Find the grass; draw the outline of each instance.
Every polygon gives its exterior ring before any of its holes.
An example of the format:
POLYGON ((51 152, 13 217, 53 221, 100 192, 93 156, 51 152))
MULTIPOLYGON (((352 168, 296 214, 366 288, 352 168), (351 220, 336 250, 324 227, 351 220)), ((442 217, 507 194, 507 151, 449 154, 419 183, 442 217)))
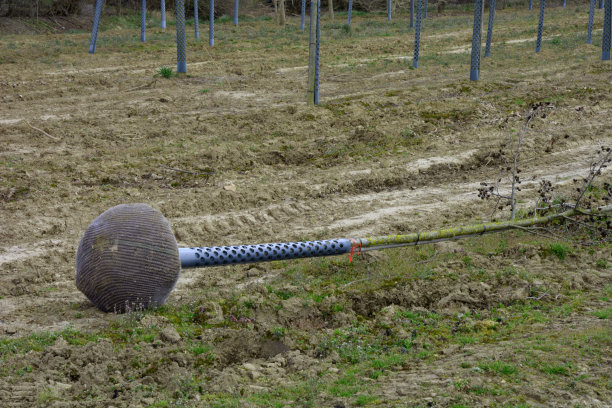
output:
POLYGON ((551 244, 550 245, 550 252, 554 255, 560 260, 564 260, 566 257, 570 252, 570 248, 566 245, 562 243, 553 243, 551 244))
MULTIPOLYGON (((514 393, 511 384, 527 384, 529 377, 540 374, 570 382, 581 355, 569 352, 580 344, 581 350, 595 360, 602 359, 609 344, 610 330, 586 332, 580 336, 568 333, 533 330, 534 325, 545 323, 580 299, 584 299, 584 294, 578 293, 573 297, 564 297, 562 301, 532 301, 493 306, 487 310, 462 314, 442 314, 430 311, 398 308, 383 321, 359 317, 351 323, 327 332, 308 332, 309 339, 303 347, 315 347, 318 360, 338 355, 338 372, 307 384, 298 377, 291 377, 290 385, 275 385, 267 392, 250 392, 242 396, 202 393, 200 374, 179 381, 179 391, 164 398, 162 393, 157 405, 165 401, 187 401, 195 395, 213 405, 225 401, 221 406, 232 406, 246 401, 257 406, 282 406, 289 401, 311 401, 313 407, 319 395, 350 399, 355 406, 375 406, 383 401, 374 384, 387 382, 395 373, 416 364, 434 364, 447 347, 483 347, 501 342, 517 342, 511 359, 501 360, 494 358, 456 364, 467 373, 480 373, 493 379, 491 384, 473 385, 469 377, 454 382, 455 396, 494 397, 508 396, 514 393), (563 355, 566 361, 557 361, 558 355, 563 355), (506 383, 499 383, 495 378, 504 379, 506 383)), ((106 329, 89 335, 72 329, 56 333, 42 333, 18 339, 1 339, 0 350, 5 360, 13 355, 44 351, 61 336, 74 348, 101 338, 110 338, 117 347, 139 349, 144 344, 154 344, 160 330, 155 326, 144 326, 138 323, 148 316, 163 317, 178 330, 183 339, 171 353, 187 353, 195 357, 194 370, 202 372, 218 364, 216 344, 195 339, 208 332, 228 328, 247 327, 241 323, 229 319, 220 326, 209 326, 198 319, 198 302, 176 306, 168 305, 141 315, 119 317, 106 329)), ((262 299, 229 296, 220 302, 226 316, 259 309, 264 305, 274 310, 276 304, 294 298, 302 298, 305 310, 326 310, 332 314, 346 311, 347 304, 337 286, 351 280, 379 264, 360 261, 348 264, 330 259, 315 259, 298 262, 285 270, 283 281, 270 281, 262 299)), ((399 249, 400 258, 427 259, 435 269, 439 263, 460 261, 464 265, 478 262, 479 253, 467 251, 459 260, 456 255, 431 259, 432 253, 424 249, 399 249)), ((307 333, 290 325, 269 327, 269 336, 274 339, 296 341, 307 333)), ((396 288, 414 280, 391 251, 388 256, 386 273, 393 275, 401 269, 403 278, 392 282, 396 288)), ((152 367, 146 360, 134 357, 124 369, 132 377, 152 367)), ((30 374, 32 367, 15 365, 0 374, 5 376, 11 372, 23 377, 30 374)), ((473 240, 470 245, 480 250, 489 246, 488 235, 473 240)), ((511 248, 522 233, 515 232, 505 234, 506 246, 511 248)), ((52 401, 55 395, 51 389, 39 394, 39 400, 52 401)), ((371 290, 387 287, 385 282, 376 280, 368 285, 371 290)), ((609 318, 610 308, 592 313, 601 318, 609 318)), ((542 241, 533 243, 534 247, 541 247, 542 241)), ((603 287, 603 293, 611 292, 609 287, 603 287)), ((257 322, 248 324, 257 327, 257 322)))
POLYGON ((158 74, 160 76, 167 79, 171 78, 174 74, 171 68, 167 67, 163 67, 159 69, 158 74))
POLYGON ((484 371, 493 373, 505 376, 510 376, 518 373, 518 371, 515 365, 499 361, 495 361, 491 362, 483 362, 478 365, 479 368, 484 371))
POLYGON ((39 404, 48 404, 54 401, 56 401, 60 399, 60 397, 58 391, 52 388, 47 387, 42 390, 37 396, 37 400, 39 404))
POLYGON ((608 307, 608 308, 596 311, 593 311, 593 315, 598 318, 601 319, 612 319, 612 307, 608 307))
POLYGON ((568 376, 570 373, 571 365, 566 363, 564 364, 547 364, 545 363, 540 366, 540 370, 544 373, 551 375, 559 375, 568 376))

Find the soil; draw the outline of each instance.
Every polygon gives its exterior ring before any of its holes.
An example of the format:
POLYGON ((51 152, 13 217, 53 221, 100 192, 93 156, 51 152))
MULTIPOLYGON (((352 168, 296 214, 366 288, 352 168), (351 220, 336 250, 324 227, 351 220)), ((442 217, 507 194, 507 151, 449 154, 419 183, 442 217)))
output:
MULTIPOLYGON (((0 377, 0 406, 161 406, 159 391, 190 406, 228 406, 205 396, 262 394, 293 381, 297 373, 305 378, 334 379, 343 373, 342 359, 336 352, 320 353, 321 339, 364 319, 375 328, 388 327, 401 339, 398 316, 409 311, 453 316, 480 313, 476 322, 458 319, 465 325, 497 325, 491 307, 525 302, 540 281, 551 299, 560 299, 568 288, 585 292, 584 310, 535 324, 528 339, 444 347, 434 360, 395 366, 380 380, 366 378, 379 399, 361 400, 333 393, 313 398, 314 406, 457 406, 458 378, 471 373, 469 390, 490 388, 499 379, 476 369, 480 360, 521 356, 538 335, 556 334, 567 347, 575 344, 571 333, 610 333, 610 320, 597 318, 590 312, 611 305, 599 292, 612 282, 611 270, 597 266, 612 262, 609 245, 596 247, 592 255, 580 252, 563 262, 516 237, 513 246, 493 256, 468 253, 477 267, 497 271, 514 265, 533 274, 536 284, 517 275, 480 280, 464 271, 461 260, 443 259, 433 271, 459 273, 459 279, 413 280, 388 287, 351 284, 321 304, 306 305, 297 295, 268 304, 270 289, 293 293, 309 289, 291 287, 287 262, 184 271, 168 302, 174 308, 197 304, 206 329, 197 335, 202 344, 212 345, 213 363, 203 354, 173 352, 189 341, 176 323, 159 314, 126 318, 97 311, 74 286, 75 253, 82 232, 97 215, 119 203, 144 202, 160 210, 170 221, 179 246, 206 246, 407 233, 507 217, 507 210, 493 212, 494 205, 477 197, 481 182, 495 183, 500 173, 500 145, 521 133, 530 103, 544 101, 552 103, 531 124, 519 157, 523 180, 518 198, 522 208, 534 207, 541 179, 552 181, 558 195, 572 196, 575 180, 586 176, 601 144, 611 146, 612 65, 599 61, 600 47, 582 45, 583 27, 569 23, 584 12, 556 9, 550 13, 550 39, 536 57, 531 30, 536 16, 517 9, 499 11, 492 58, 482 60, 481 81, 469 82, 469 15, 437 17, 432 12, 424 27, 419 69, 411 69, 412 38, 403 15, 387 30, 382 16, 354 18, 352 35, 338 23, 325 23, 319 107, 306 105, 307 34, 297 30, 295 17, 284 30, 265 19, 219 24, 215 47, 190 39, 188 45, 188 74, 165 79, 157 73, 162 66, 174 66, 173 34, 150 26, 150 42, 139 45, 137 29, 117 27, 101 32, 96 55, 87 54, 88 34, 7 35, 0 38, 0 329, 0 340, 9 341, 43 333, 99 333, 125 325, 158 330, 154 341, 140 341, 133 347, 119 347, 113 337, 73 345, 60 336, 46 348, 1 360, 8 373, 0 377), (188 377, 199 366, 207 367, 204 388, 194 390, 175 380, 188 377), (242 316, 222 305, 237 297, 253 305, 251 316, 242 316), (272 336, 278 326, 300 335, 272 336), (329 312, 337 300, 344 305, 342 311, 329 312)), ((529 373, 517 383, 504 385, 528 406, 612 406, 612 383, 580 382, 576 387, 529 373)), ((594 367, 574 367, 576 373, 611 381, 610 339, 600 340, 604 356, 594 367)), ((471 406, 502 406, 509 394, 467 392, 460 402, 471 406)), ((392 268, 392 250, 360 258, 361 270, 392 268)), ((436 244, 435 253, 451 254, 466 250, 461 243, 436 244)), ((605 168, 600 180, 610 181, 610 170, 605 168)), ((268 406, 250 399, 246 406, 268 406)), ((508 177, 504 176, 501 189, 509 189, 508 177)))

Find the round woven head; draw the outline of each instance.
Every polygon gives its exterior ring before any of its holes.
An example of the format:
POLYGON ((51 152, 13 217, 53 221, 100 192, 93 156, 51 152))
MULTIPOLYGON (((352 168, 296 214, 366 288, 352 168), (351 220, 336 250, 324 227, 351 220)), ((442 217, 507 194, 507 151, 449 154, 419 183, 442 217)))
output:
POLYGON ((180 262, 177 244, 168 221, 160 212, 145 204, 124 204, 110 208, 99 216, 90 224, 81 240, 77 251, 76 268, 76 286, 94 304, 103 311, 122 313, 131 310, 159 306, 164 303, 174 286, 180 274, 180 262))

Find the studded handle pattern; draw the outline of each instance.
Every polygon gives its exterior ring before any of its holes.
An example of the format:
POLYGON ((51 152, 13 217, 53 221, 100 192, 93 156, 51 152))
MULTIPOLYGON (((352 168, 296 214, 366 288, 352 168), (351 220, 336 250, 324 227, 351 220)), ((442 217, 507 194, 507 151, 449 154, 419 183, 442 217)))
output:
POLYGON ((349 253, 352 246, 349 239, 337 239, 335 240, 327 240, 303 242, 261 244, 251 245, 187 248, 179 248, 179 256, 182 268, 200 267, 259 262, 338 255, 349 253))

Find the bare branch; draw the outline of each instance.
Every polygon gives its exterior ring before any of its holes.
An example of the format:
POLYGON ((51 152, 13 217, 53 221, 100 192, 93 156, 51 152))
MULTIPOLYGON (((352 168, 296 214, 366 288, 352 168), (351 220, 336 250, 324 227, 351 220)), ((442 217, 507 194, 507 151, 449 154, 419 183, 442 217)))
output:
POLYGON ((54 140, 58 141, 61 139, 51 135, 45 131, 41 129, 37 128, 33 126, 27 121, 24 122, 31 128, 37 131, 54 140))

